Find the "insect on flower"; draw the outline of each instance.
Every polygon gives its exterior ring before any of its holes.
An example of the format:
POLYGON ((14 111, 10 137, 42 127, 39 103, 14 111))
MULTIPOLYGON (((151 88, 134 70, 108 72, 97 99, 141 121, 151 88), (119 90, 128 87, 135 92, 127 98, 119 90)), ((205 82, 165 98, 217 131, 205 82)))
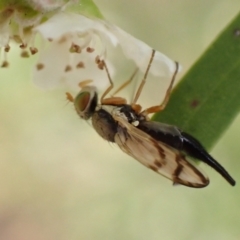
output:
POLYGON ((100 68, 105 68, 110 84, 110 85, 103 94, 100 99, 100 105, 98 102, 98 95, 95 87, 88 85, 89 81, 82 82, 79 84, 82 89, 75 98, 70 93, 66 93, 69 101, 73 102, 76 110, 80 117, 86 120, 91 119, 93 127, 102 138, 108 141, 116 143, 123 151, 134 158, 147 167, 173 181, 174 184, 181 184, 189 187, 200 188, 207 186, 209 184, 209 180, 198 168, 188 161, 187 157, 195 158, 205 163, 213 168, 220 174, 234 187, 235 181, 228 173, 204 148, 199 141, 189 134, 181 130, 177 127, 158 122, 151 121, 147 115, 155 113, 164 109, 169 99, 172 87, 177 74, 179 65, 176 62, 176 68, 164 99, 160 105, 150 107, 144 110, 137 102, 146 81, 151 64, 154 58, 155 50, 152 50, 152 54, 144 76, 133 100, 129 105, 124 98, 113 96, 117 93, 131 82, 135 75, 136 71, 126 83, 116 90, 112 97, 106 98, 107 94, 112 90, 114 86, 106 64, 104 60, 98 60, 98 64, 100 68))

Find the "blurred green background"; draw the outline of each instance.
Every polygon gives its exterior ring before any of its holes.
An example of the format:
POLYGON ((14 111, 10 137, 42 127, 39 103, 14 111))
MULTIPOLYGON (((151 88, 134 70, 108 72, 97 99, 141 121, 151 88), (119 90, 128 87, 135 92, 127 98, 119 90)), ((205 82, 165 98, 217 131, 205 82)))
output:
MULTIPOLYGON (((232 175, 238 183, 233 188, 218 174, 207 166, 201 165, 211 180, 211 184, 206 189, 192 189, 180 186, 172 187, 171 182, 150 171, 120 151, 117 147, 102 140, 88 124, 78 118, 71 104, 66 104, 64 90, 44 91, 37 88, 32 84, 30 68, 34 61, 20 58, 18 49, 13 49, 9 55, 11 66, 7 69, 0 69, 0 195, 0 240, 104 240, 127 239, 131 240, 180 239, 240 240, 240 212, 239 165, 240 117, 236 119, 230 128, 219 141, 211 153, 232 175)), ((173 1, 159 0, 114 0, 95 0, 105 17, 131 34, 172 58, 182 63, 183 75, 216 36, 240 10, 240 0, 204 0, 200 1, 184 0, 173 1)), ((168 82, 163 82, 162 93, 168 82)), ((142 101, 149 101, 146 96, 142 101)))

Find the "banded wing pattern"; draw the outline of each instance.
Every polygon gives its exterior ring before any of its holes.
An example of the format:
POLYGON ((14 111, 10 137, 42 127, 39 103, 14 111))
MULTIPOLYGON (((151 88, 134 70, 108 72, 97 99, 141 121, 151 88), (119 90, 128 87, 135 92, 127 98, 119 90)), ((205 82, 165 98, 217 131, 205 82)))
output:
POLYGON ((209 182, 208 178, 201 173, 197 168, 187 161, 185 157, 181 152, 176 150, 169 146, 161 142, 156 140, 146 133, 140 130, 129 123, 124 119, 115 115, 114 118, 119 122, 118 130, 115 136, 115 141, 121 149, 126 153, 134 158, 147 167, 162 175, 167 178, 171 180, 175 183, 185 185, 189 187, 199 188, 207 186, 209 182))
POLYGON ((138 128, 148 134, 156 140, 164 143, 185 154, 189 157, 196 159, 205 163, 211 167, 215 170, 233 186, 236 184, 235 180, 231 176, 220 163, 217 162, 206 150, 199 141, 189 134, 185 132, 174 126, 158 122, 150 121, 142 121, 138 126, 138 128))

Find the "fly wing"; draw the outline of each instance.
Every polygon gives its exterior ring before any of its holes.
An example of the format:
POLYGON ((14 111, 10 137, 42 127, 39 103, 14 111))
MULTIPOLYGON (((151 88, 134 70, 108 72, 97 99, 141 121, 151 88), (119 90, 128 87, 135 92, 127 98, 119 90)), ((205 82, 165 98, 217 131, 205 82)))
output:
POLYGON ((187 161, 184 155, 178 151, 171 147, 161 142, 156 140, 146 133, 135 127, 122 118, 115 116, 115 120, 117 120, 119 124, 118 130, 115 136, 115 141, 122 150, 126 153, 134 158, 147 167, 151 169, 178 184, 187 185, 185 186, 199 188, 207 186, 209 182, 208 178, 203 175, 197 168, 187 161))

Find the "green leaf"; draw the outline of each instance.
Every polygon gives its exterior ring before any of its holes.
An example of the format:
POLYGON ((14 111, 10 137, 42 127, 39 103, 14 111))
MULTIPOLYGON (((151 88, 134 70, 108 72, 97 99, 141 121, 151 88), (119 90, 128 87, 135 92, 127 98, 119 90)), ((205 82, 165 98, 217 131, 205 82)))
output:
POLYGON ((99 9, 93 1, 94 0, 82 0, 75 4, 71 5, 67 8, 70 9, 72 11, 74 11, 88 16, 92 16, 103 19, 104 18, 99 9))
POLYGON ((240 13, 223 31, 187 73, 172 92, 170 100, 165 110, 154 115, 153 120, 175 125, 199 139, 206 148, 210 149, 217 141, 230 125, 238 114, 240 109, 240 13))

